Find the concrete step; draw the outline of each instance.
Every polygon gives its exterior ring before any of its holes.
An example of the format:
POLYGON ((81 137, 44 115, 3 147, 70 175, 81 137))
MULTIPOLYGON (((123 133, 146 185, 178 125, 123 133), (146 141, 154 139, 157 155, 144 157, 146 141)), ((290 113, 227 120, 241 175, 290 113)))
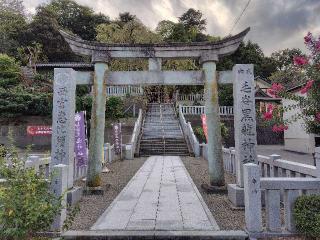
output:
POLYGON ((150 231, 110 230, 87 230, 85 231, 67 231, 62 234, 63 239, 70 240, 82 239, 93 240, 103 240, 107 239, 109 240, 122 239, 141 240, 152 239, 156 240, 160 239, 175 240, 179 239, 190 240, 198 240, 202 239, 215 240, 245 240, 249 238, 246 232, 241 230, 233 230, 225 231, 221 230, 217 231, 205 230, 201 231, 197 230, 173 231, 156 231, 154 230, 150 231))

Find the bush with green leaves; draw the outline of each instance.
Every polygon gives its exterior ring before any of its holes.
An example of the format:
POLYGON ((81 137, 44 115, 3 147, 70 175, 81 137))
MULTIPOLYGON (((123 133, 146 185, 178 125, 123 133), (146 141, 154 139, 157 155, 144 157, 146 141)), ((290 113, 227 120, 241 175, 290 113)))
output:
POLYGON ((21 88, 17 87, 12 89, 8 89, 0 88, 0 117, 11 118, 9 117, 26 116, 33 116, 31 115, 38 116, 50 116, 52 111, 52 93, 30 93, 21 88))
POLYGON ((320 235, 320 195, 306 195, 298 197, 294 205, 294 217, 296 224, 297 231, 304 234, 309 237, 309 239, 313 238, 317 240, 320 235))
POLYGON ((0 147, 0 177, 6 180, 6 182, 0 185, 0 239, 14 240, 19 239, 29 239, 36 233, 40 231, 45 231, 49 229, 55 217, 61 209, 61 198, 56 197, 50 190, 50 183, 43 174, 36 173, 34 169, 24 167, 25 163, 18 155, 17 151, 12 145, 8 148, 0 147))
POLYGON ((19 64, 16 62, 14 58, 8 56, 8 55, 0 53, 0 87, 7 88, 9 88, 18 84, 21 76, 19 64))

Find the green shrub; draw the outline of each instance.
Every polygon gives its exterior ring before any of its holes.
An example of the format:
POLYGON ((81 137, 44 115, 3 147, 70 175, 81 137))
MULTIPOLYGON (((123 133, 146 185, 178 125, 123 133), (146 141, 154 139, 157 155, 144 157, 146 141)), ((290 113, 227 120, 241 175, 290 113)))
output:
MULTIPOLYGON (((200 143, 202 142, 206 142, 206 139, 204 131, 202 127, 200 126, 198 126, 194 128, 194 132, 200 143)), ((224 123, 221 123, 221 135, 223 139, 227 137, 229 132, 228 128, 226 127, 224 123)))
POLYGON ((310 237, 314 237, 315 238, 320 236, 320 195, 305 195, 303 196, 299 196, 296 201, 294 205, 294 216, 296 224, 297 231, 306 235, 310 237))
POLYGON ((19 239, 30 239, 36 232, 48 230, 52 223, 55 217, 61 209, 61 199, 52 194, 49 189, 49 183, 42 174, 38 174, 32 169, 24 169, 24 161, 19 158, 17 152, 14 147, 9 147, 9 150, 2 147, 0 147, 0 174, 1 178, 5 178, 7 183, 0 185, 0 239, 14 240, 19 239), (3 156, 7 154, 1 154, 4 151, 9 152, 11 165, 7 166, 7 161, 3 156))
POLYGON ((19 64, 16 63, 14 58, 12 58, 5 54, 0 54, 0 87, 8 88, 14 86, 18 84, 21 76, 19 64))
POLYGON ((0 117, 4 117, 7 118, 25 115, 44 116, 50 116, 52 111, 52 93, 29 93, 24 90, 19 88, 15 88, 10 90, 2 88, 0 88, 0 117))
POLYGON ((109 98, 108 98, 106 102, 106 118, 109 119, 118 120, 116 119, 123 118, 124 116, 124 112, 123 114, 124 108, 124 104, 123 100, 119 97, 115 97, 113 96, 109 98))

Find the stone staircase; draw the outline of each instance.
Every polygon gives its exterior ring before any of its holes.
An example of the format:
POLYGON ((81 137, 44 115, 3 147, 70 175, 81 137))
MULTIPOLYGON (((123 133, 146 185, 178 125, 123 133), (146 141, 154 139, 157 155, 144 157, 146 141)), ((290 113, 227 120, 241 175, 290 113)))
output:
POLYGON ((139 154, 141 156, 163 155, 174 156, 185 156, 189 155, 189 150, 182 131, 173 105, 172 104, 156 103, 150 103, 148 107, 142 128, 140 143, 139 154))

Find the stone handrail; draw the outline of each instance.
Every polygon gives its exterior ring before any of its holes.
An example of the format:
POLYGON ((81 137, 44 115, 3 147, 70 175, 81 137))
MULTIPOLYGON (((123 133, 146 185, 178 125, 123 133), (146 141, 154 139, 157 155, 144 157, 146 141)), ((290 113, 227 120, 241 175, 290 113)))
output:
POLYGON ((187 101, 196 102, 194 101, 203 102, 204 100, 204 95, 202 93, 200 93, 195 94, 177 94, 177 101, 187 101))
POLYGON ((198 140, 194 133, 190 122, 187 123, 183 113, 182 114, 182 109, 180 104, 179 106, 179 121, 183 132, 185 136, 188 140, 190 144, 195 157, 199 157, 200 155, 200 145, 198 140))
POLYGON ((142 87, 140 86, 132 86, 128 85, 130 86, 107 86, 106 92, 107 90, 107 96, 127 96, 125 95, 138 96, 143 95, 144 92, 142 87))
MULTIPOLYGON (((34 168, 36 172, 40 172, 44 174, 47 178, 48 177, 51 171, 51 156, 47 157, 42 154, 33 154, 28 156, 26 161, 25 162, 25 167, 28 168, 34 168)), ((81 179, 85 177, 86 177, 87 171, 87 165, 82 166, 78 167, 76 163, 76 159, 75 158, 74 167, 74 181, 81 179)))
MULTIPOLYGON (((187 106, 179 105, 179 108, 181 108, 182 113, 186 115, 200 115, 205 113, 205 106, 187 106)), ((233 110, 233 106, 220 106, 219 109, 220 116, 233 116, 234 112, 233 110)))
POLYGON ((115 155, 114 144, 112 145, 109 144, 111 143, 105 143, 104 148, 104 160, 103 165, 107 164, 105 163, 110 163, 115 159, 115 155))
POLYGON ((294 202, 300 194, 319 194, 320 186, 320 178, 296 178, 278 177, 260 178, 260 168, 257 164, 249 163, 244 165, 244 184, 245 206, 245 215, 246 227, 251 238, 256 238, 272 236, 274 237, 297 232, 296 231, 293 213, 294 202), (265 195, 265 213, 266 223, 264 229, 262 218, 262 201, 261 192, 263 191, 265 195), (284 210, 282 213, 281 209, 281 202, 283 202, 284 210), (284 223, 282 226, 282 217, 284 219, 284 223))
POLYGON ((139 109, 139 112, 138 117, 135 123, 133 132, 129 143, 125 145, 125 159, 126 159, 130 160, 134 158, 134 154, 136 149, 137 144, 141 128, 142 125, 143 115, 142 109, 139 109))
MULTIPOLYGON (((280 155, 273 154, 269 156, 258 155, 258 164, 260 167, 261 177, 318 177, 320 170, 315 166, 304 164, 282 159, 280 155)), ((225 170, 231 174, 236 175, 235 149, 231 147, 232 148, 223 148, 223 158, 224 166, 225 170)), ((318 160, 316 165, 320 167, 320 160, 318 160)), ((203 155, 207 160, 205 153, 203 155)), ((207 148, 203 147, 204 151, 207 148)))

